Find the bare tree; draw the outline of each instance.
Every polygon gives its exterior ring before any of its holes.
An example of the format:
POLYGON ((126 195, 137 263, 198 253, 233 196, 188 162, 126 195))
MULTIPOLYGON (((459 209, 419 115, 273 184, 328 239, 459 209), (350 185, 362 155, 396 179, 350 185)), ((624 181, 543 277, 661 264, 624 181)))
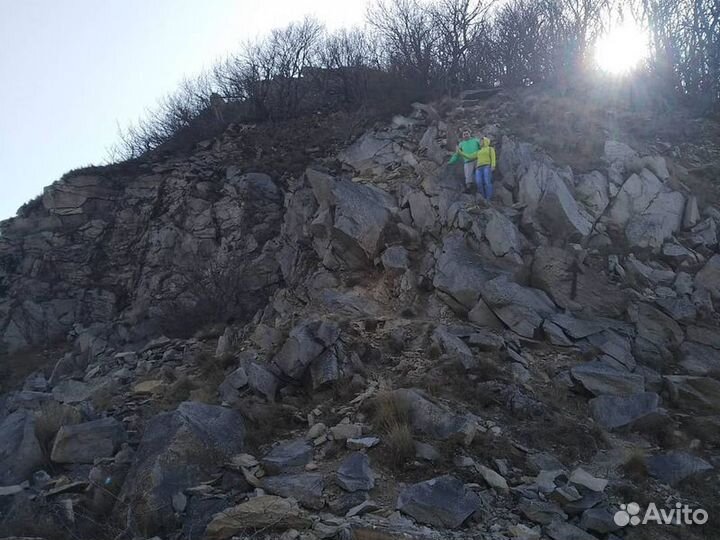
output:
POLYGON ((434 84, 437 68, 437 50, 438 34, 435 30, 428 9, 417 0, 377 0, 368 10, 367 17, 368 23, 376 29, 382 41, 382 48, 388 69, 430 88, 434 84))

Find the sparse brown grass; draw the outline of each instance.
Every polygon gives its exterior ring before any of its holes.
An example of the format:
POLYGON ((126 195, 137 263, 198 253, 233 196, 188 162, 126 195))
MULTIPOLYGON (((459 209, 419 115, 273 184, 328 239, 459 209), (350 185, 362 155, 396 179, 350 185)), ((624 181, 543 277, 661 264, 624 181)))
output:
POLYGON ((375 429, 381 433, 384 446, 383 459, 391 468, 401 469, 415 456, 415 445, 409 415, 409 409, 407 403, 391 391, 385 391, 378 394, 372 401, 372 419, 375 429))
POLYGON ((402 468, 410 460, 414 458, 415 454, 415 445, 411 429, 408 424, 396 423, 389 426, 384 435, 386 458, 391 465, 396 468, 402 468))

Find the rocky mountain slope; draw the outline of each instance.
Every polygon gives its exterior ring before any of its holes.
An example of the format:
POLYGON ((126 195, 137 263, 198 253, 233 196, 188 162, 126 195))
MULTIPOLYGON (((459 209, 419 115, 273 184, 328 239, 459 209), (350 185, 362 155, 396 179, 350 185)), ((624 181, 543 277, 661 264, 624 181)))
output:
POLYGON ((715 303, 720 299, 719 210, 688 189, 686 156, 671 144, 627 144, 617 129, 593 133, 592 144, 542 147, 528 131, 517 128, 515 97, 500 94, 489 101, 413 106, 412 113, 368 130, 342 150, 330 144, 306 149, 307 170, 274 175, 248 168, 245 148, 255 128, 234 126, 189 154, 159 158, 132 167, 91 170, 69 176, 47 188, 39 205, 2 224, 0 240, 0 340, 6 374, 27 373, 39 346, 56 355, 0 399, 0 535, 51 538, 441 538, 524 539, 711 538, 718 533, 716 484, 720 433, 720 336, 715 303), (460 171, 446 164, 456 130, 465 126, 494 139, 499 155, 495 198, 489 204, 464 191, 460 171), (673 509, 677 503, 708 511, 707 525, 622 527, 612 518, 630 502, 673 509), (574 169, 561 161, 570 148, 574 169))

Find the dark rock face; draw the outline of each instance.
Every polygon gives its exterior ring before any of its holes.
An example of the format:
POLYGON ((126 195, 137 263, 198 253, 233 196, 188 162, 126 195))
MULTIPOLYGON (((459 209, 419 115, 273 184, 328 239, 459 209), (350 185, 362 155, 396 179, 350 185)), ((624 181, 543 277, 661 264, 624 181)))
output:
POLYGON ((368 455, 356 451, 343 461, 337 472, 336 481, 338 485, 347 491, 352 492, 361 490, 366 491, 372 489, 375 483, 375 476, 370 466, 368 455))
POLYGON ((178 289, 184 289, 204 267, 222 268, 230 264, 246 297, 237 299, 251 307, 259 305, 278 281, 278 267, 265 244, 279 233, 282 216, 282 193, 268 176, 259 174, 239 175, 231 168, 223 180, 215 179, 214 164, 208 163, 205 178, 198 178, 190 164, 180 164, 155 174, 150 171, 134 176, 75 176, 57 182, 45 190, 42 207, 29 216, 3 221, 0 242, 0 262, 10 288, 0 298, 0 350, 14 350, 61 337, 76 324, 109 323, 119 316, 142 334, 138 324, 161 315, 172 300, 191 307, 197 300, 188 288, 184 298, 176 299, 178 289))
POLYGON ((312 447, 304 440, 300 439, 298 440, 281 443, 272 448, 270 452, 266 454, 262 461, 268 471, 276 474, 306 465, 312 458, 312 447))
POLYGON ((125 431, 121 424, 112 417, 70 426, 63 426, 57 434, 52 450, 51 459, 57 463, 93 463, 96 458, 112 457, 119 447, 127 438, 125 431))
POLYGON ((481 501, 475 494, 467 490, 461 481, 454 477, 449 475, 410 485, 401 490, 396 505, 399 510, 413 517, 419 522, 438 527, 455 528, 459 527, 467 518, 480 509, 481 501))
MULTIPOLYGON (((158 415, 149 422, 137 451, 136 459, 130 470, 120 495, 120 500, 130 504, 136 520, 150 530, 168 530, 176 525, 171 503, 173 496, 187 488, 204 481, 234 454, 242 452, 244 443, 245 431, 243 419, 237 412, 221 407, 192 402, 184 402, 174 411, 158 415)), ((119 502, 117 511, 122 513, 126 507, 119 502)))
POLYGON ((31 412, 24 410, 20 410, 5 417, 0 424, 0 485, 9 485, 22 482, 28 479, 34 470, 41 467, 44 461, 42 451, 35 435, 35 421, 31 412))

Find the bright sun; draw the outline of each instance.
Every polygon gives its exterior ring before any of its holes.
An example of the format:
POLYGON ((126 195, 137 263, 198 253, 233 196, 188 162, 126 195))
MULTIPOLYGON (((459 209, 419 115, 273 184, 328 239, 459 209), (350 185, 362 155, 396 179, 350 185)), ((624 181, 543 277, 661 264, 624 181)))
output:
POLYGON ((624 25, 613 29, 599 39, 595 46, 595 61, 600 68, 612 74, 625 74, 634 69, 648 54, 648 41, 646 32, 634 25, 624 25))

